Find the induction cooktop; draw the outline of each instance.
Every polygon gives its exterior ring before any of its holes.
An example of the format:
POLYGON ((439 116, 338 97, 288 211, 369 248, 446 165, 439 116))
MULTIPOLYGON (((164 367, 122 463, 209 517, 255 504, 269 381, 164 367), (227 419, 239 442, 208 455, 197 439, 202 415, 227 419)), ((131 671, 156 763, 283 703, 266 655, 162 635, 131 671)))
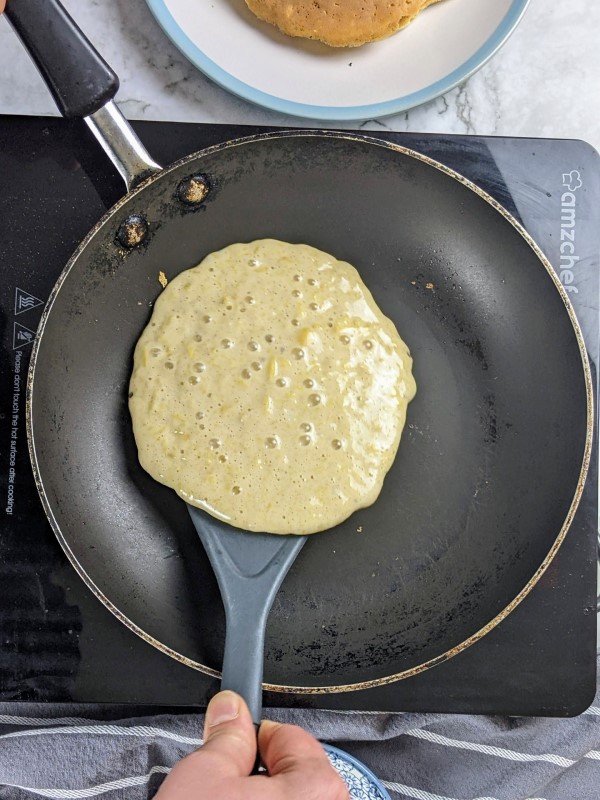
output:
MULTIPOLYGON (((82 122, 52 118, 0 116, 0 631, 0 701, 76 701, 178 707, 203 706, 218 687, 217 680, 169 658, 122 625, 84 585, 62 552, 45 517, 30 468, 25 427, 25 391, 29 356, 45 301, 62 268, 80 240, 107 209, 124 193, 122 182, 82 122)), ((296 695, 271 693, 264 698, 267 706, 292 705, 351 710, 405 710, 526 715, 569 715, 579 713, 592 701, 596 683, 596 570, 598 509, 597 442, 583 498, 565 542, 540 582, 507 619, 467 650, 427 672, 385 686, 339 694, 296 695)), ((419 151, 453 168, 487 191, 524 225, 557 270, 579 317, 595 379, 599 353, 600 169, 598 155, 585 142, 573 141, 407 134, 383 130, 375 135, 419 151)), ((133 125, 153 156, 165 164, 203 147, 264 130, 253 127, 138 121, 133 125)))

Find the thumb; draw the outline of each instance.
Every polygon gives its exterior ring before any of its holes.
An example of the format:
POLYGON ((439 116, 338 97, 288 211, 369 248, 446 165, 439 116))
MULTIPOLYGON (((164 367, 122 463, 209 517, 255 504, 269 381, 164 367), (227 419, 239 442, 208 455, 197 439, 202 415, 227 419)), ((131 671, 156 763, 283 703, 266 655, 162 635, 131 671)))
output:
POLYGON ((233 691, 222 691, 213 697, 206 710, 204 733, 204 745, 177 763, 162 784, 156 796, 156 800, 169 798, 186 800, 194 796, 205 797, 211 786, 221 784, 225 781, 249 775, 255 762, 257 746, 255 730, 249 710, 243 699, 233 691))
POLYGON ((213 764, 222 776, 240 777, 249 775, 254 764, 257 749, 256 732, 249 709, 243 698, 233 691, 225 690, 214 696, 207 707, 204 730, 204 745, 200 753, 206 757, 206 768, 213 764))

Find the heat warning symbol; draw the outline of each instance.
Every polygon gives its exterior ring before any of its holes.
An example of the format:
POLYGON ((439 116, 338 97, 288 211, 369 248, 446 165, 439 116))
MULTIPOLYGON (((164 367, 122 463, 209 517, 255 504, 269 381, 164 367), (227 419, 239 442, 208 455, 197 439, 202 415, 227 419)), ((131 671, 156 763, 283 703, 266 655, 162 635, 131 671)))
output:
POLYGON ((33 343, 36 333, 28 328, 14 321, 13 338, 13 349, 16 350, 33 343))
POLYGON ((43 305, 44 301, 23 290, 16 286, 15 293, 15 301, 14 314, 17 315, 29 310, 33 309, 41 305, 43 305))

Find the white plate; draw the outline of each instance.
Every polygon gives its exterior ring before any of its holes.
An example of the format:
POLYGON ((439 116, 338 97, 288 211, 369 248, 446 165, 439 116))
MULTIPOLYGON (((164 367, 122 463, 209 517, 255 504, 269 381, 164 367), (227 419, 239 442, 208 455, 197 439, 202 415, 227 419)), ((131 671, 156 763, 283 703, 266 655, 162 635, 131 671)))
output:
POLYGON ((173 42, 192 63, 218 84, 240 97, 267 108, 288 114, 322 120, 354 120, 378 117, 403 111, 433 99, 461 83, 483 65, 503 44, 521 19, 529 0, 443 0, 426 9, 405 29, 381 41, 354 48, 331 48, 318 42, 289 37, 256 18, 242 0, 146 0, 156 19, 173 42))

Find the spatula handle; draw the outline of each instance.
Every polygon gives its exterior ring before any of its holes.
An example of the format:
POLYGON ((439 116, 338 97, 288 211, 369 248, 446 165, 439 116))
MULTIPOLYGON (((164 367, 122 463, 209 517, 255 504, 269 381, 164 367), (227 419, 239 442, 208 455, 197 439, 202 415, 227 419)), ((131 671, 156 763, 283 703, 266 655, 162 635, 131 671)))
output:
POLYGON ((192 506, 187 506, 190 516, 214 570, 219 585, 226 616, 225 648, 222 675, 222 688, 234 690, 247 701, 255 725, 260 724, 262 711, 262 686, 265 632, 268 615, 277 592, 290 567, 306 540, 304 536, 280 536, 258 533, 244 533, 214 518, 192 506))
POLYGON ((265 631, 269 608, 261 607, 259 602, 254 609, 248 609, 242 614, 234 608, 226 607, 226 635, 222 671, 221 688, 235 691, 246 700, 254 723, 259 726, 262 716, 262 690, 265 631))

